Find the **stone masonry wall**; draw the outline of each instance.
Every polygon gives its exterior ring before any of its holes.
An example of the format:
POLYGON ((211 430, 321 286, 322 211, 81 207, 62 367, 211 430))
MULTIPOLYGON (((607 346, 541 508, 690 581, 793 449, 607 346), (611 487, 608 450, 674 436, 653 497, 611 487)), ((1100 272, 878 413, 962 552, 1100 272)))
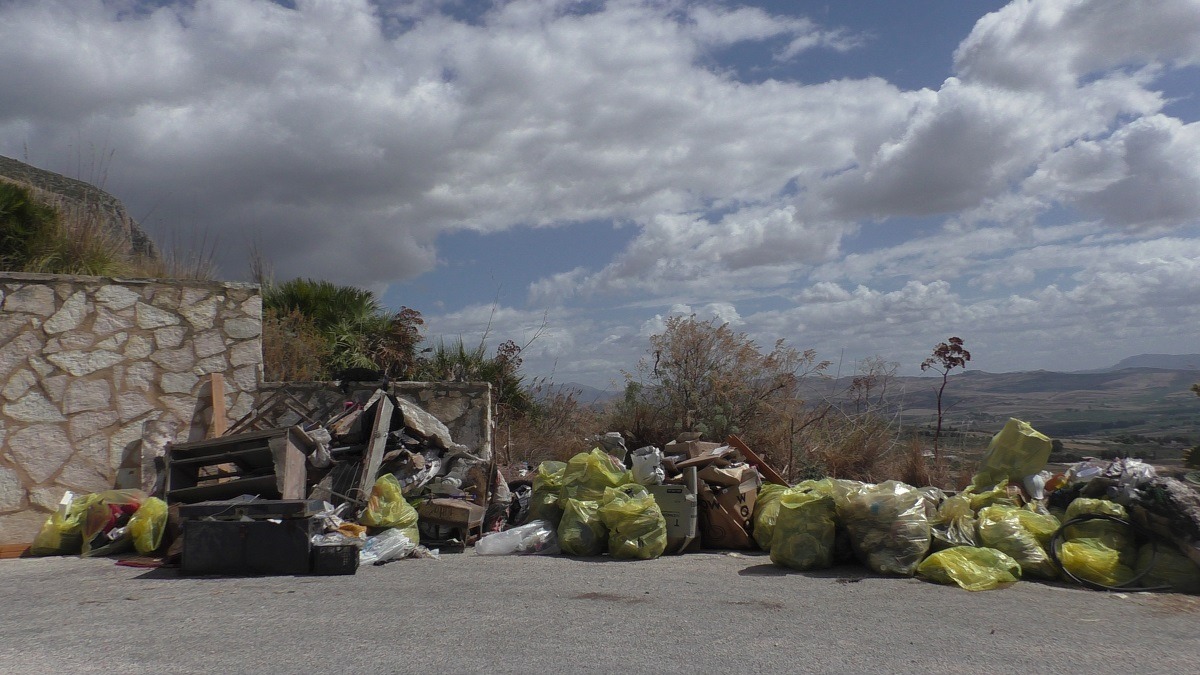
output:
POLYGON ((0 273, 0 544, 29 542, 66 490, 84 492, 139 485, 140 443, 145 422, 163 422, 176 428, 175 442, 203 439, 212 419, 207 374, 224 373, 227 421, 232 422, 252 410, 262 373, 261 298, 257 285, 219 282, 130 281, 93 277, 0 273))

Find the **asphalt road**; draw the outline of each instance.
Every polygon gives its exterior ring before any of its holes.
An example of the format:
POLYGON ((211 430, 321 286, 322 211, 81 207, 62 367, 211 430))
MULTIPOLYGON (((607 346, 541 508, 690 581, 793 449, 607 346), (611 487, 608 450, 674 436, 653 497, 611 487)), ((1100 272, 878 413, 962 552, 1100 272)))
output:
POLYGON ((1200 597, 1166 594, 1111 594, 1027 581, 1003 590, 973 593, 912 579, 871 576, 853 566, 817 573, 790 572, 773 566, 765 556, 706 553, 633 562, 559 557, 481 557, 469 553, 362 568, 354 577, 187 578, 173 571, 117 567, 111 559, 51 558, 0 561, 0 673, 471 673, 747 672, 1060 673, 1200 672, 1200 597))

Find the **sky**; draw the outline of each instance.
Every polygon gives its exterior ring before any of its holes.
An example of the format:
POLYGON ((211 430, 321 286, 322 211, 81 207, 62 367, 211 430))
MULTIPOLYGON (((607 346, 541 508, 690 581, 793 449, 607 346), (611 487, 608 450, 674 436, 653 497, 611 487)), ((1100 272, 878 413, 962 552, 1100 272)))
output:
POLYGON ((0 154, 94 183, 119 197, 163 249, 210 249, 223 279, 248 279, 250 251, 259 250, 279 280, 305 276, 373 289, 389 307, 420 310, 429 340, 523 344, 526 375, 617 390, 671 314, 717 319, 769 348, 779 337, 849 371, 878 355, 912 375, 937 343, 959 335, 973 356, 968 368, 993 372, 1103 368, 1136 353, 1200 353, 1200 0, 1031 0, 997 1, 467 0, 0 0, 0 154))

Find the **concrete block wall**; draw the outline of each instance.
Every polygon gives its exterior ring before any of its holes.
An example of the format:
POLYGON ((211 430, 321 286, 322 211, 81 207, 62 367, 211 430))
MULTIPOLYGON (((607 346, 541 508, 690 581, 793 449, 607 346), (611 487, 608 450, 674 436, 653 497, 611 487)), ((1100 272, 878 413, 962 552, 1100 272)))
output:
POLYGON ((0 544, 29 542, 66 490, 90 492, 138 483, 141 439, 146 422, 161 422, 176 430, 175 442, 203 439, 211 421, 209 373, 224 374, 227 422, 235 420, 252 410, 262 374, 261 296, 257 285, 238 283, 116 279, 0 272, 0 544))

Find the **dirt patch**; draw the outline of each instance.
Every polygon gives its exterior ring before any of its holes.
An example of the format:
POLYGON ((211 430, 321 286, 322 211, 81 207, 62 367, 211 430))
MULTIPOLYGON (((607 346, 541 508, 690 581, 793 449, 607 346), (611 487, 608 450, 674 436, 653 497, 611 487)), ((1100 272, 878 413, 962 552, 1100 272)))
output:
POLYGON ((587 592, 571 596, 575 599, 615 602, 630 604, 646 603, 647 598, 630 596, 624 596, 617 594, 597 592, 587 592))

